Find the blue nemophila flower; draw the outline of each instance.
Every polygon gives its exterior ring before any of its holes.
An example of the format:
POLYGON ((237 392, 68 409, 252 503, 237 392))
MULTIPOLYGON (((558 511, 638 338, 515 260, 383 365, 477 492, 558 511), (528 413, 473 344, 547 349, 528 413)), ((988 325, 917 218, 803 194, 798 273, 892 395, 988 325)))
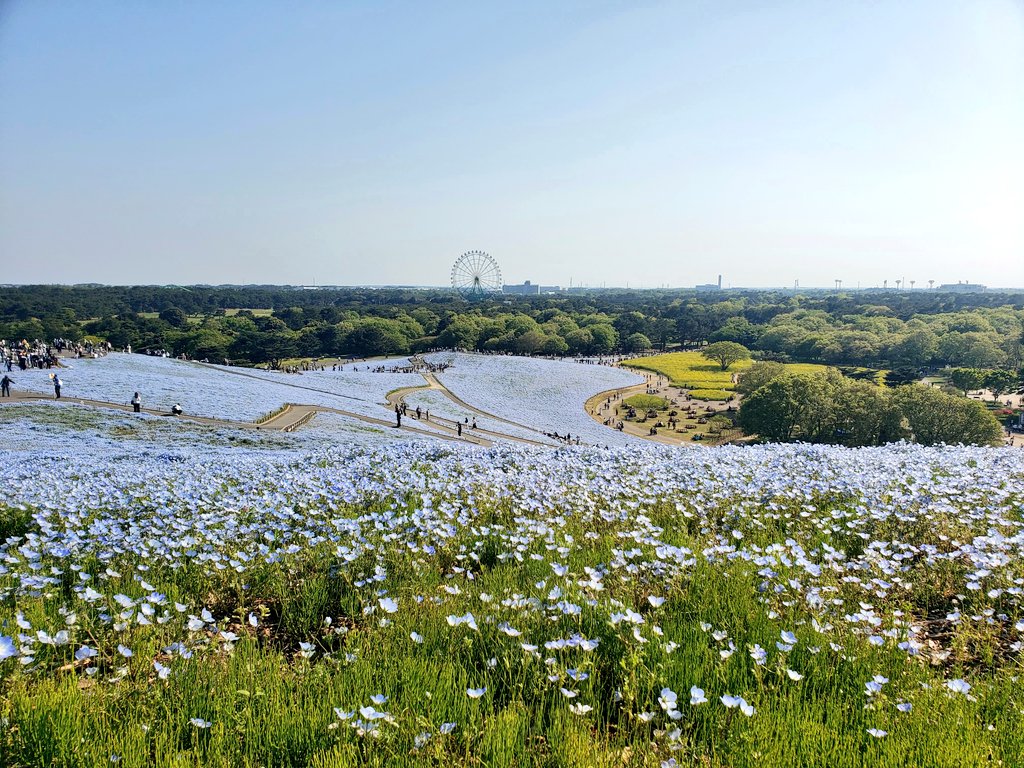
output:
POLYGON ((896 708, 901 712, 906 713, 910 712, 912 708, 912 704, 909 702, 901 702, 896 704, 896 708))
POLYGON ((398 604, 394 599, 387 597, 379 598, 378 602, 382 610, 388 613, 395 613, 398 609, 398 604))
POLYGON ((442 735, 447 735, 453 732, 457 726, 457 724, 453 722, 445 722, 440 726, 439 731, 442 735))
POLYGON ((410 637, 414 643, 419 644, 423 644, 424 640, 423 636, 418 633, 414 631, 410 633, 410 637))
POLYGON ((668 687, 661 689, 660 696, 658 701, 663 710, 668 711, 675 710, 677 707, 677 694, 668 687))
POLYGON ((74 658, 79 661, 92 658, 98 655, 98 651, 86 645, 83 645, 75 651, 74 658))
POLYGON ((869 728, 866 732, 873 737, 879 739, 886 737, 888 734, 888 732, 883 730, 874 728, 869 728))
POLYGON ((366 720, 373 721, 380 719, 384 719, 389 717, 389 713, 378 711, 373 707, 363 707, 359 709, 360 716, 366 720))
POLYGON ((478 699, 482 697, 487 690, 486 687, 487 686, 479 688, 469 688, 466 692, 469 697, 473 699, 478 699))
POLYGON ((880 692, 885 684, 889 682, 888 678, 880 675, 875 675, 872 680, 865 683, 866 692, 868 696, 874 696, 880 692))
POLYGON ((449 615, 447 618, 447 623, 453 627, 465 624, 474 630, 478 630, 478 626, 472 613, 467 613, 462 616, 449 615))
POLYGON ((574 714, 579 715, 583 715, 592 711, 593 707, 590 705, 580 703, 569 704, 569 710, 574 714))
POLYGON ((749 648, 749 653, 752 660, 759 666, 761 666, 765 664, 767 660, 767 653, 759 644, 755 644, 749 648))
POLYGON ((787 668, 786 673, 790 680, 795 681, 799 681, 803 679, 803 675, 797 671, 787 668))
POLYGON ((195 717, 189 720, 190 724, 200 729, 207 729, 212 726, 212 722, 201 718, 195 717))
POLYGON ((157 673, 159 679, 164 680, 168 679, 171 673, 171 668, 160 663, 161 662, 154 661, 153 666, 157 673))
POLYGON ((962 679, 958 679, 950 680, 945 683, 945 687, 952 692, 967 695, 971 689, 971 685, 962 679))
POLYGON ((371 702, 376 705, 382 705, 388 701, 388 696, 381 694, 377 694, 370 697, 371 702))
POLYGON ((704 690, 695 685, 690 688, 690 705, 697 705, 707 703, 707 699, 704 690))
POLYGON ((333 710, 336 716, 340 720, 348 720, 355 716, 355 711, 346 711, 339 707, 334 707, 333 710))
POLYGON ((739 708, 740 710, 745 716, 750 717, 755 713, 755 709, 742 697, 735 697, 727 694, 720 697, 723 704, 728 708, 739 708))
POLYGON ((119 644, 117 647, 118 652, 125 658, 129 658, 133 656, 132 650, 123 644, 119 644))

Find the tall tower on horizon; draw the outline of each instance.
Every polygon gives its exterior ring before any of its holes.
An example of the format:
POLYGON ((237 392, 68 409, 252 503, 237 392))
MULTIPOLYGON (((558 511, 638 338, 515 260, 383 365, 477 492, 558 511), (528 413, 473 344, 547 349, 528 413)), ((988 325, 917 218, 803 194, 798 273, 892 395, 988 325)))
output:
POLYGON ((718 279, 718 289, 721 290, 722 286, 722 276, 723 275, 719 274, 718 279))

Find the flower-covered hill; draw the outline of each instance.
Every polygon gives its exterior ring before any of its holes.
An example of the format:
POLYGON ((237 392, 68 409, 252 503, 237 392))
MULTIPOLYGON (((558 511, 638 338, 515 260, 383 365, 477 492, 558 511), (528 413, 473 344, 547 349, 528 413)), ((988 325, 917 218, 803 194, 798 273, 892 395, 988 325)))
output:
POLYGON ((8 727, 0 738, 5 764, 151 765, 550 764, 820 766, 1013 764, 1024 751, 1024 690, 1017 678, 1023 640, 1024 455, 1008 450, 898 446, 863 450, 780 445, 681 452, 656 447, 460 450, 427 442, 312 451, 234 450, 220 457, 169 448, 135 456, 100 445, 93 451, 2 454, 8 493, 0 518, 0 702, 8 727))

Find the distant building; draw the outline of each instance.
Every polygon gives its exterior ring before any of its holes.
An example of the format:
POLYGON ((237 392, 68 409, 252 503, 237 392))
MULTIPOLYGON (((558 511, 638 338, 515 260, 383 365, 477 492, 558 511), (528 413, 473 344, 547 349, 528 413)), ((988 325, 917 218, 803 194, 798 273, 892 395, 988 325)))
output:
POLYGON ((514 285, 504 284, 502 290, 504 294, 518 295, 539 295, 541 286, 532 284, 528 279, 522 284, 514 285))
POLYGON ((938 287, 938 291, 949 292, 982 292, 988 289, 985 285, 966 283, 958 281, 956 284, 943 284, 938 287))
POLYGON ((700 291, 712 291, 721 290, 722 286, 722 275, 719 275, 717 284, 703 284, 695 286, 695 290, 700 291))

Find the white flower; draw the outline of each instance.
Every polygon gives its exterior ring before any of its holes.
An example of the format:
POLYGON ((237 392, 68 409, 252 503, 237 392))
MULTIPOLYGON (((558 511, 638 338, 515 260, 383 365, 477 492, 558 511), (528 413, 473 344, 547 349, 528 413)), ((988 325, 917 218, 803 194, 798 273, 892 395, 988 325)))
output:
POLYGON ((787 668, 786 673, 790 680, 795 681, 799 681, 803 679, 803 675, 796 671, 787 668))

